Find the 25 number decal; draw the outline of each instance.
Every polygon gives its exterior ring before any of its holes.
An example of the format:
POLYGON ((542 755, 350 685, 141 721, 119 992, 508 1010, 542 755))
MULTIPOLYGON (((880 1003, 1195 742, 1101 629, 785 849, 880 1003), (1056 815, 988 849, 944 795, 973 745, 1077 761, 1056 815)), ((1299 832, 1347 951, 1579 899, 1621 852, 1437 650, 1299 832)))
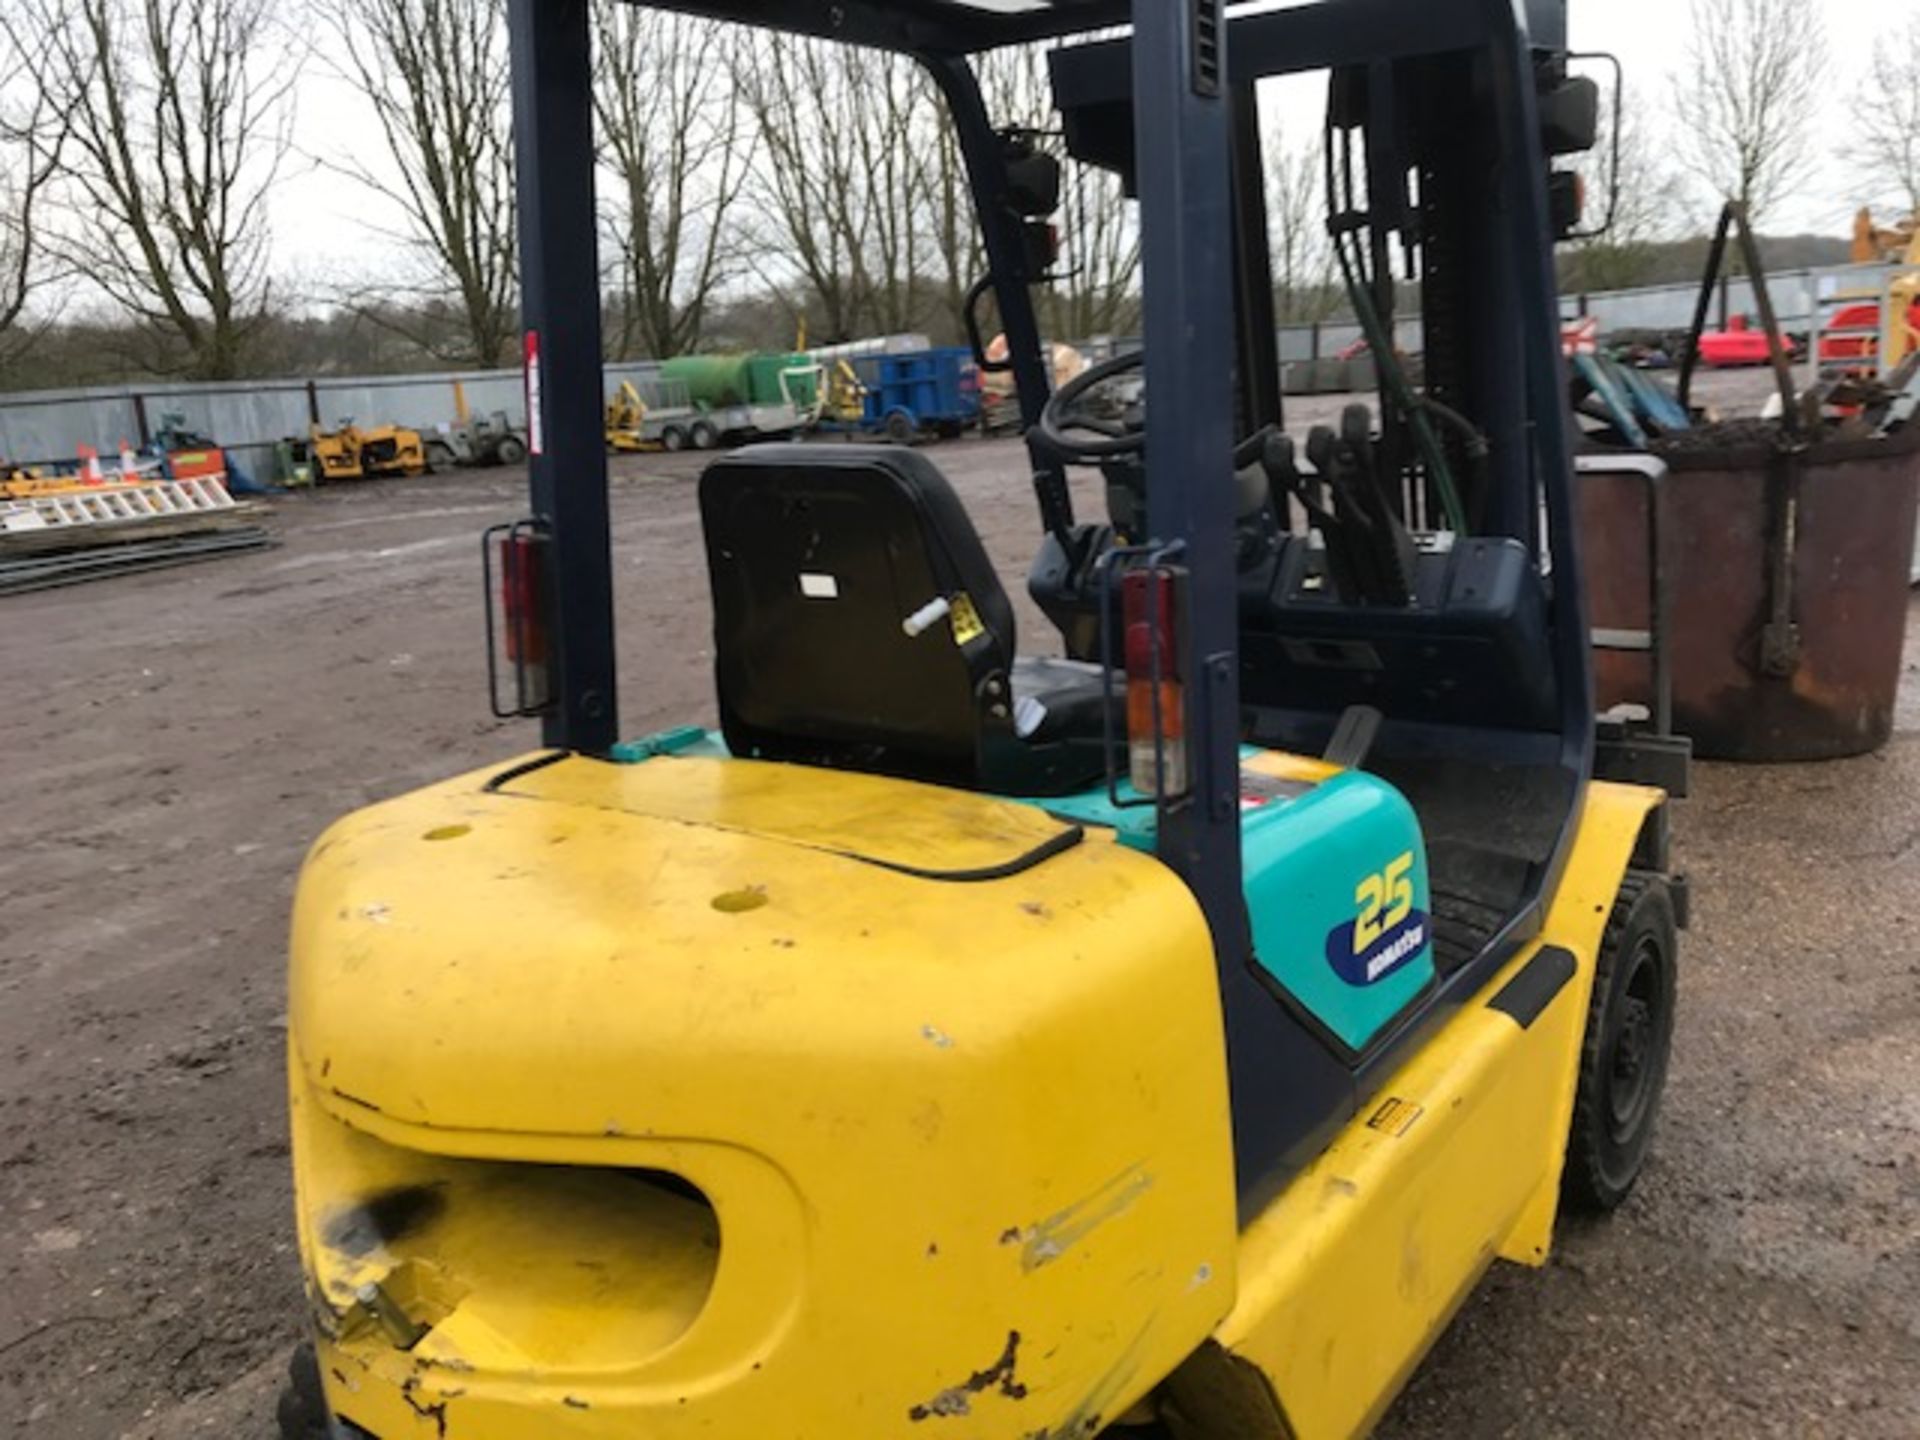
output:
POLYGON ((1386 934, 1405 920, 1412 912, 1413 896, 1411 878, 1414 856, 1410 850, 1394 860, 1381 872, 1367 876, 1356 889, 1355 902, 1360 907, 1354 930, 1354 954, 1363 955, 1386 934))

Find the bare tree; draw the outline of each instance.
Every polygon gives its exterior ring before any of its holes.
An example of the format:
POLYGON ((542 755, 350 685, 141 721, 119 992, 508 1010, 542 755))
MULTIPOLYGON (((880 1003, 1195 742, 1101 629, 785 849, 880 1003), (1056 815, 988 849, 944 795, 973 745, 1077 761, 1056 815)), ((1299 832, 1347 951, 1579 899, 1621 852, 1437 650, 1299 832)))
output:
MULTIPOLYGON (((404 337, 446 360, 492 366, 501 362, 516 329, 516 216, 504 0, 322 0, 344 56, 344 69, 372 103, 392 155, 393 172, 352 156, 332 156, 329 162, 389 202, 406 218, 405 239, 423 274, 414 293, 457 311, 461 323, 451 337, 437 328, 401 331, 404 337)), ((404 328, 403 310, 384 306, 366 310, 404 328)))
POLYGON ((1328 229, 1323 141, 1317 138, 1311 145, 1294 145, 1277 125, 1266 136, 1269 248, 1272 261, 1277 320, 1286 325, 1324 321, 1341 307, 1344 299, 1335 281, 1334 262, 1328 229))
POLYGON ((267 201, 289 142, 296 60, 273 21, 268 0, 16 0, 13 26, 34 45, 41 83, 56 88, 69 139, 60 163, 71 214, 60 243, 72 268, 130 312, 157 345, 149 364, 213 380, 239 375, 247 344, 270 309, 267 201))
POLYGON ((1873 193, 1894 196, 1906 205, 1909 214, 1920 215, 1920 14, 1882 33, 1876 41, 1868 80, 1853 96, 1865 177, 1873 193))
POLYGON ((614 180, 610 219, 621 303, 614 338, 617 355, 669 356, 697 350, 711 301, 733 274, 735 256, 728 227, 752 159, 752 139, 739 86, 733 80, 741 42, 733 28, 611 0, 596 0, 597 39, 595 106, 602 157, 614 180))
POLYGON ((933 284, 937 287, 944 330, 955 337, 963 332, 965 296, 985 269, 984 242, 973 205, 970 181, 953 126, 948 122, 944 99, 932 94, 929 101, 933 133, 926 148, 922 188, 932 252, 933 284))
POLYGON ((1811 174, 1813 114, 1827 66, 1827 46, 1819 8, 1803 0, 1694 0, 1687 81, 1678 89, 1678 111, 1685 133, 1682 155, 1692 172, 1718 195, 1744 202, 1755 226, 1811 174))
POLYGON ((0 19, 0 97, 22 96, 19 102, 0 99, 0 378, 22 360, 43 327, 51 322, 51 312, 41 313, 35 326, 27 308, 44 296, 56 273, 41 226, 48 192, 56 177, 68 126, 54 93, 35 76, 32 52, 22 44, 13 21, 0 19))
POLYGON ((922 230, 927 211, 929 173, 927 156, 937 149, 936 131, 945 128, 936 114, 932 88, 916 62, 889 52, 844 47, 839 53, 856 119, 852 129, 854 175, 862 190, 856 201, 859 228, 866 242, 855 250, 856 299, 868 327, 881 334, 909 330, 917 321, 923 301, 924 244, 922 230))
POLYGON ((934 149, 931 88, 912 62, 899 55, 774 37, 754 47, 741 68, 743 93, 759 138, 759 159, 751 185, 758 224, 758 274, 777 289, 799 285, 802 303, 792 308, 818 317, 827 340, 845 340, 863 332, 904 330, 921 318, 928 304, 927 245, 921 233, 934 149))
POLYGON ((788 270, 806 294, 795 315, 817 314, 825 332, 820 338, 834 342, 852 338, 857 328, 860 288, 855 276, 865 239, 851 131, 858 124, 843 67, 835 63, 833 49, 810 42, 771 36, 752 48, 739 67, 743 96, 756 126, 761 159, 752 179, 759 256, 754 269, 776 291, 788 288, 788 270))

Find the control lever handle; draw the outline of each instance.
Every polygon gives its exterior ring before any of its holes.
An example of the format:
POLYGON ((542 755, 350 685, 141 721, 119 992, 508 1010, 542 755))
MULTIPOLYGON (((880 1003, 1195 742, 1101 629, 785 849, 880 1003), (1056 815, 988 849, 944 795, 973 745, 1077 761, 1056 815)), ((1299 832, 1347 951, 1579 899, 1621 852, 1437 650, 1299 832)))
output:
POLYGON ((910 638, 917 638, 952 613, 952 602, 946 597, 937 597, 905 618, 902 623, 903 632, 910 638))

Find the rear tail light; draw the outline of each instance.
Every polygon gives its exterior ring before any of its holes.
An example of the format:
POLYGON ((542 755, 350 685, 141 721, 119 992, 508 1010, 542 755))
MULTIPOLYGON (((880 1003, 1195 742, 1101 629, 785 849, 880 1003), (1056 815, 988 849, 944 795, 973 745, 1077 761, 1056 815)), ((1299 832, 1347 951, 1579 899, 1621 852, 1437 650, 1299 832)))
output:
POLYGON ((1586 186, 1584 178, 1574 171, 1553 171, 1549 173, 1548 190, 1550 218, 1555 238, 1569 238, 1581 229, 1586 203, 1586 186))
POLYGON ((536 520, 488 529, 482 540, 488 578, 489 666, 494 714, 504 718, 542 714, 550 706, 552 697, 551 568, 551 540, 536 520), (502 696, 501 669, 512 677, 506 695, 502 696))
POLYGON ((1123 579, 1124 654, 1130 783, 1139 794, 1164 800, 1180 797, 1189 790, 1188 746, 1185 731, 1185 694, 1178 642, 1178 573, 1161 567, 1130 570, 1123 579))
POLYGON ((1037 279, 1050 273, 1058 262, 1062 250, 1061 232, 1059 226, 1046 220, 1028 220, 1023 227, 1025 255, 1028 277, 1037 279))

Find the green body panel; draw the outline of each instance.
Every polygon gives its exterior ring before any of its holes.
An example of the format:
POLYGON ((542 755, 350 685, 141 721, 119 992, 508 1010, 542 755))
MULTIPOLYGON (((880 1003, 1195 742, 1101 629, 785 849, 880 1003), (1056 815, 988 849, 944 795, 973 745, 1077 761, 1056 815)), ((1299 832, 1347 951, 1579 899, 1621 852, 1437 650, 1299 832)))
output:
MULTIPOLYGON (((1268 779, 1251 770, 1243 772, 1243 876, 1257 961, 1264 975, 1349 1051, 1360 1052, 1435 981, 1428 872, 1423 836, 1411 805, 1391 785, 1363 772, 1347 771, 1316 785, 1268 779)), ((1050 813, 1114 831, 1122 843, 1151 854, 1156 844, 1156 812, 1152 806, 1116 806, 1104 787, 1044 804, 1050 813)), ((1118 789, 1123 803, 1138 797, 1124 781, 1118 789)))
POLYGON ((1243 815, 1244 878, 1257 965, 1349 1050, 1359 1052, 1434 982, 1430 891, 1424 842, 1413 809, 1398 791, 1375 777, 1350 770, 1296 798, 1258 806, 1243 815))

